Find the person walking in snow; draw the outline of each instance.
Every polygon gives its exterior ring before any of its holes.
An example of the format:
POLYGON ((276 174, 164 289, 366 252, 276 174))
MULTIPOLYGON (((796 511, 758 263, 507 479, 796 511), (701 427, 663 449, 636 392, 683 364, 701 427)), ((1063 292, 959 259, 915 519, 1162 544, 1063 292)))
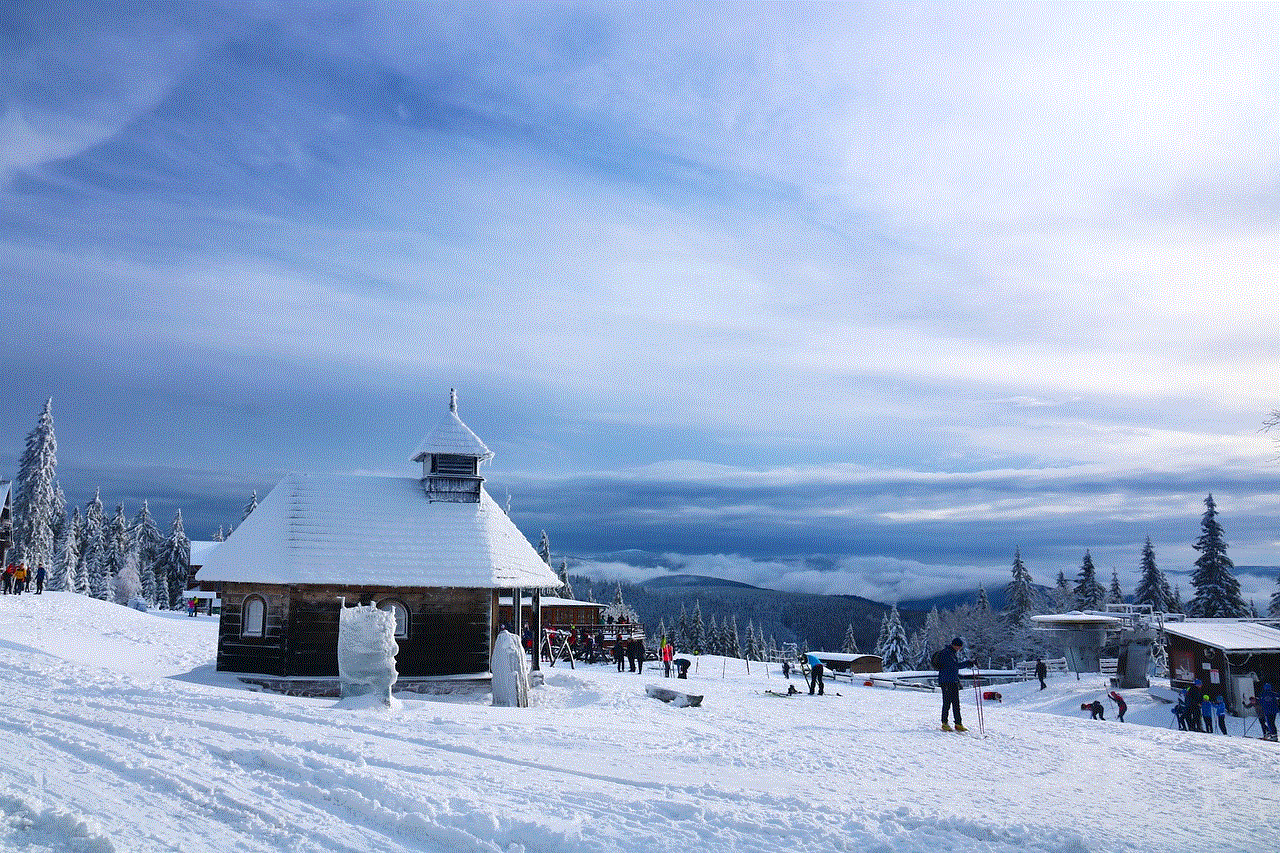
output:
POLYGON ((964 644, 962 638, 956 636, 948 646, 941 650, 934 656, 938 673, 937 681, 943 696, 941 727, 943 731, 953 731, 952 727, 948 724, 948 709, 952 711, 955 726, 953 730, 963 732, 968 730, 962 723, 959 696, 959 668, 974 666, 976 662, 971 659, 963 662, 958 660, 958 655, 964 644))
POLYGON ((1220 729, 1222 735, 1228 735, 1226 719, 1227 713, 1224 696, 1220 693, 1214 700, 1214 708, 1220 729))
POLYGON ((624 672, 624 663, 625 653, 623 645, 623 641, 620 637, 616 639, 613 648, 613 656, 618 672, 624 672))
POLYGON ((1125 701, 1115 690, 1108 692, 1108 696, 1117 706, 1118 720, 1124 723, 1124 716, 1127 709, 1127 705, 1125 701))
POLYGON ((39 565, 35 574, 35 583, 36 585, 35 594, 42 594, 46 578, 46 571, 43 565, 39 565))
POLYGON ((14 564, 8 564, 3 573, 3 594, 7 595, 12 593, 15 568, 14 564))
POLYGON ((1090 704, 1082 706, 1082 709, 1086 709, 1091 711, 1091 719, 1105 721, 1105 717, 1104 713, 1105 709, 1103 705, 1100 701, 1096 700, 1090 704))
POLYGON ((806 656, 811 672, 809 686, 809 694, 813 696, 816 686, 817 695, 824 695, 824 665, 820 659, 815 655, 811 653, 806 656))
POLYGON ((26 583, 27 575, 25 564, 20 563, 15 567, 14 578, 14 593, 19 595, 24 591, 26 583))
POLYGON ((1183 693, 1183 700, 1186 707, 1187 724, 1190 731, 1201 731, 1200 717, 1198 710, 1201 699, 1201 681, 1197 678, 1193 684, 1185 689, 1183 693))
POLYGON ((1176 704, 1172 709, 1180 731, 1188 731, 1187 716, 1187 708, 1184 700, 1180 697, 1176 704))
POLYGON ((671 665, 673 658, 673 647, 669 640, 664 637, 662 641, 661 649, 661 653, 664 669, 664 677, 669 678, 671 675, 671 665))
POLYGON ((1036 661, 1035 674, 1040 683, 1040 690, 1044 690, 1047 686, 1046 682, 1047 672, 1047 667, 1042 658, 1037 658, 1036 661))
POLYGON ((1272 741, 1277 741, 1277 732, 1276 721, 1278 701, 1276 694, 1273 690, 1271 684, 1267 683, 1263 685, 1262 693, 1258 698, 1260 706, 1260 717, 1263 723, 1263 737, 1272 741))
POLYGON ((782 664, 782 672, 785 679, 790 679, 790 674, 791 667, 789 661, 784 660, 782 664))
POLYGON ((1208 694, 1202 694, 1202 698, 1200 704, 1200 711, 1204 727, 1202 731, 1205 733, 1214 733, 1214 728, 1213 723, 1214 709, 1213 702, 1208 694))

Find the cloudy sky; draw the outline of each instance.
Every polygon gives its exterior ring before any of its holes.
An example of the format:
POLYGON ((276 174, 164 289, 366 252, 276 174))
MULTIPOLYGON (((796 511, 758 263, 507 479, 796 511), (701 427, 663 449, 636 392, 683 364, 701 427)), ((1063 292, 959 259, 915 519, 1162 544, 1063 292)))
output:
MULTIPOLYGON (((487 485, 531 539, 547 529, 555 554, 598 558, 593 570, 634 579, 666 566, 787 589, 850 592, 889 601, 1007 578, 1015 547, 1041 583, 1077 571, 1085 548, 1131 590, 1143 539, 1183 589, 1206 493, 1214 493, 1237 565, 1280 565, 1280 446, 1259 428, 1280 401, 1280 136, 1279 5, 548 4, 5 4, 0 7, 0 282, 6 326, 0 416, 0 470, 11 472, 46 397, 53 397, 61 481, 70 501, 151 502, 158 517, 182 508, 192 538, 206 538, 290 470, 414 474, 408 456, 459 388, 462 416, 496 452, 487 485)), ((1243 574, 1246 594, 1269 597, 1275 578, 1243 574)))

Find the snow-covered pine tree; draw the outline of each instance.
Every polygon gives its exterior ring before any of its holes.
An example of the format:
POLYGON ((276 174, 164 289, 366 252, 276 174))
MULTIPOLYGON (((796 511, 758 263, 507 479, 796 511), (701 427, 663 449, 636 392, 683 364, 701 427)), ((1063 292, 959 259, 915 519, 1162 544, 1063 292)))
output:
POLYGON ((842 653, 853 654, 858 653, 855 631, 852 620, 848 625, 841 649, 842 653))
POLYGON ((164 578, 164 586, 167 593, 167 608, 172 610, 180 607, 183 594, 185 590, 190 561, 190 544, 184 532, 181 510, 177 510, 169 534, 165 541, 160 557, 156 564, 156 579, 164 578))
MULTIPOLYGON (((744 658, 745 651, 739 630, 736 614, 735 612, 731 617, 728 627, 727 636, 729 653, 732 657, 739 658, 744 658)), ((750 619, 747 630, 750 631, 750 619)))
POLYGON ((1170 600, 1170 612, 1179 614, 1184 613, 1184 606, 1181 594, 1180 584, 1175 584, 1173 595, 1170 600))
POLYGON ((242 524, 256 508, 258 505, 256 490, 253 490, 249 502, 245 505, 240 522, 242 524))
POLYGON ((1060 570, 1054 588, 1051 593, 1051 606, 1054 613, 1063 613, 1072 609, 1075 605, 1075 600, 1073 592, 1064 572, 1060 570))
POLYGON ((707 654, 724 655, 728 655, 722 642, 723 638, 720 627, 713 612, 707 624, 706 633, 706 647, 703 652, 707 654))
POLYGON ((682 602, 675 635, 675 645, 677 650, 683 652, 687 653, 692 651, 689 628, 688 617, 684 603, 682 602))
POLYGON ((1113 567, 1113 576, 1108 590, 1106 604, 1124 604, 1124 595, 1119 583, 1117 571, 1113 567))
POLYGON ((217 542, 221 542, 225 541, 225 536, 224 531, 222 526, 220 525, 217 530, 213 535, 212 541, 217 542))
POLYGON ((1106 590, 1096 579, 1096 571, 1089 550, 1086 550, 1074 589, 1075 605, 1077 610, 1100 610, 1105 602, 1106 590))
POLYGON ((574 591, 567 571, 567 559, 562 559, 562 565, 560 569, 559 576, 562 582, 561 595, 565 598, 570 600, 575 599, 574 591))
POLYGON ((886 645, 888 641, 890 622, 889 610, 882 615, 882 621, 880 626, 876 644, 873 653, 884 658, 886 645))
POLYGON ((923 628, 911 634, 909 641, 909 654, 910 668, 914 670, 927 670, 930 666, 931 652, 927 650, 925 639, 925 632, 923 628))
POLYGON ((11 509, 12 550, 8 561, 25 563, 31 573, 39 566, 52 567, 54 551, 54 528, 59 510, 59 489, 56 481, 57 449, 49 398, 46 402, 36 425, 28 435, 15 480, 11 509))
POLYGON ((1024 625, 1038 610, 1037 597, 1033 580, 1020 554, 1020 549, 1015 549, 1015 557, 1011 571, 1012 579, 1005 589, 1005 602, 1004 616, 1011 625, 1024 625))
POLYGON ((549 539, 545 530, 543 529, 537 551, 538 555, 542 558, 544 562, 550 565, 550 556, 549 539))
POLYGON ((882 651, 883 669, 888 672, 902 671, 909 668, 909 646, 905 631, 896 604, 894 604, 887 617, 888 623, 886 641, 882 651))
POLYGON ((1140 579, 1135 591, 1133 602, 1138 605, 1149 605, 1155 612, 1169 612, 1170 598, 1167 579, 1157 566, 1153 547, 1150 537, 1148 536, 1142 550, 1140 561, 1140 579))
POLYGON ((690 619, 689 631, 692 650, 699 654, 705 653, 706 634, 699 600, 695 599, 695 604, 690 619))
POLYGON ((748 661, 761 659, 763 652, 753 622, 753 620, 749 619, 746 628, 746 641, 744 647, 738 656, 748 661))
POLYGON ((1200 554, 1195 563, 1196 567, 1192 574, 1191 581, 1195 593, 1188 607, 1188 615, 1200 618, 1237 618, 1246 616, 1248 612, 1247 606, 1241 596, 1239 584, 1233 573, 1234 565, 1228 557, 1223 528, 1217 519, 1217 511, 1213 498, 1210 493, 1204 501, 1206 508, 1201 521, 1201 535, 1193 546, 1200 554))
POLYGON ((74 587, 74 578, 79 559, 78 545, 80 538, 80 522, 79 508, 75 507, 69 519, 60 526, 60 532, 55 548, 54 558, 46 580, 46 589, 50 591, 72 591, 74 587))
POLYGON ((141 595, 141 575, 139 571, 138 556, 136 546, 130 543, 122 564, 113 582, 114 599, 118 604, 127 605, 141 595))
MULTIPOLYGON (((935 604, 927 614, 923 630, 926 652, 927 656, 926 663, 932 656, 933 652, 940 650, 946 641, 938 609, 935 604)), ((929 667, 921 667, 926 669, 929 667)))
POLYGON ((657 635, 660 643, 664 637, 669 642, 672 640, 671 636, 665 624, 665 620, 661 618, 660 619, 657 630, 657 635))
POLYGON ((128 533, 129 527, 126 517, 123 504, 118 504, 115 514, 106 524, 104 532, 104 552, 107 575, 114 591, 115 580, 124 566, 130 546, 128 533))
POLYGON ((1277 589, 1272 595, 1270 600, 1269 615, 1274 616, 1280 616, 1280 577, 1277 577, 1277 589))
POLYGON ((111 588, 107 552, 106 525, 100 493, 96 489, 95 496, 86 506, 82 530, 84 541, 82 548, 82 557, 88 584, 88 595, 101 600, 109 600, 111 596, 111 588))
POLYGON ((138 571, 140 578, 140 595, 151 607, 158 606, 159 590, 156 581, 154 566, 163 546, 164 541, 149 511, 149 502, 145 500, 130 525, 130 535, 136 550, 138 571))

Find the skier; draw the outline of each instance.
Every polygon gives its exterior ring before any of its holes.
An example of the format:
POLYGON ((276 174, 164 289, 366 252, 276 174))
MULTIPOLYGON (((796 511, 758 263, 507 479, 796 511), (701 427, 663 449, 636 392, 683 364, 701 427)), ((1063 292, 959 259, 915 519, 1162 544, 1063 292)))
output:
POLYGON ((1083 707, 1091 711, 1091 719, 1100 720, 1105 721, 1104 708, 1103 704, 1100 701, 1096 700, 1090 704, 1083 707))
POLYGON ((784 679, 789 679, 790 675, 791 666, 789 661, 784 660, 782 664, 782 670, 784 679))
POLYGON ((1118 718, 1120 722, 1124 722, 1124 716, 1127 709, 1127 705, 1125 701, 1117 692, 1113 690, 1108 693, 1109 698, 1117 704, 1117 708, 1118 718))
POLYGON ((3 594, 7 595, 12 593, 15 568, 14 564, 9 564, 5 569, 3 575, 3 594))
POLYGON ((42 594, 46 578, 46 571, 43 565, 39 565, 36 571, 35 576, 36 590, 35 594, 42 594))
POLYGON ((809 694, 813 696, 816 685, 818 695, 824 695, 824 683, 823 678, 824 666, 821 660, 815 655, 811 653, 806 656, 811 669, 811 675, 809 685, 809 694))
POLYGON ((1214 708, 1222 735, 1228 735, 1226 719, 1227 711, 1224 696, 1220 693, 1214 700, 1214 708))
POLYGON ((1188 731, 1187 718, 1187 708, 1183 699, 1179 698, 1175 706, 1173 707, 1172 712, 1175 716, 1180 731, 1188 731))
POLYGON ((669 641, 664 637, 662 641, 661 649, 661 653, 664 669, 664 677, 669 678, 671 675, 671 666, 673 658, 673 647, 669 641))
POLYGON ((1040 690, 1044 690, 1047 686, 1046 682, 1047 672, 1047 667, 1042 658, 1037 658, 1036 661, 1035 674, 1040 683, 1040 690))
POLYGON ((1213 723, 1214 709, 1212 700, 1208 694, 1202 694, 1202 699, 1200 703, 1200 712, 1203 719, 1203 733, 1213 733, 1214 729, 1213 723))
POLYGON ((958 660, 958 654, 964 644, 962 638, 954 637, 949 646, 942 649, 933 656, 938 673, 937 681, 943 696, 941 727, 943 731, 953 731, 947 720, 948 709, 952 710, 955 725, 953 730, 963 732, 969 730, 962 724, 959 697, 959 668, 973 666, 977 663, 972 659, 962 662, 958 660))
POLYGON ((1200 679, 1196 679, 1193 684, 1185 689, 1183 693, 1183 700, 1185 704, 1188 726, 1189 730, 1200 731, 1200 715, 1196 712, 1200 702, 1201 683, 1200 679))

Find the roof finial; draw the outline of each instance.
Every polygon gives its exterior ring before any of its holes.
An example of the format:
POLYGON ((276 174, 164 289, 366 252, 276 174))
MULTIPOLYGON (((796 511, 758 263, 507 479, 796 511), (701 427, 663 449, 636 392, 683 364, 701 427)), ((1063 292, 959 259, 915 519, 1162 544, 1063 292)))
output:
POLYGON ((451 392, 450 407, 450 411, 455 414, 457 413, 457 397, 456 390, 451 388, 451 392))

